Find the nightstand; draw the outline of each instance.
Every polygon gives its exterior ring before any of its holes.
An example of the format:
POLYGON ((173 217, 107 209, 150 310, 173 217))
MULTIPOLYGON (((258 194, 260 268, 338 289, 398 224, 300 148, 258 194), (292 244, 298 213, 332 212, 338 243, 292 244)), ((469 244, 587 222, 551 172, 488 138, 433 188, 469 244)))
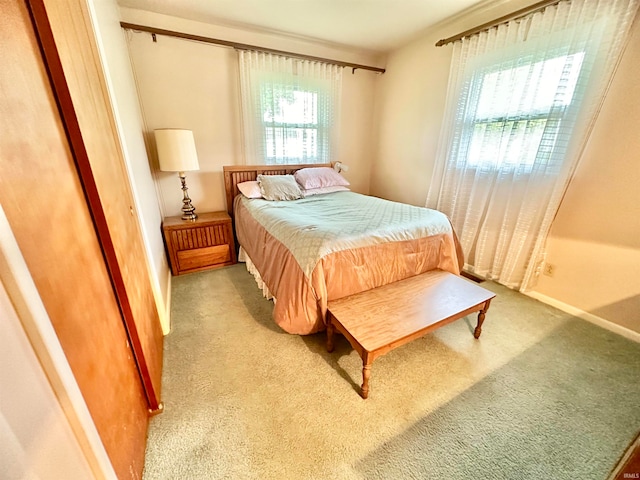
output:
POLYGON ((213 212, 199 214, 196 220, 182 220, 180 216, 164 218, 162 227, 173 275, 179 275, 229 265, 236 264, 236 254, 231 219, 227 212, 213 212))

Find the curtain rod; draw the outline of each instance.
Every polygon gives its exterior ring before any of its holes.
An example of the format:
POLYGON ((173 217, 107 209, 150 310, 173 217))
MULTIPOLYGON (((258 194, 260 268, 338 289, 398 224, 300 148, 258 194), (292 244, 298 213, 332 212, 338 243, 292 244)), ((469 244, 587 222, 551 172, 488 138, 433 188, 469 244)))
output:
POLYGON ((333 64, 338 66, 352 68, 354 72, 357 69, 368 70, 380 73, 385 73, 386 69, 371 66, 339 61, 325 58, 306 55, 285 51, 266 48, 257 46, 190 34, 141 25, 122 22, 120 24, 123 29, 136 30, 154 34, 169 36, 229 47, 240 50, 250 50, 257 51, 307 60, 333 64))
POLYGON ((519 18, 543 10, 547 7, 560 3, 563 0, 543 0, 536 3, 518 10, 511 13, 458 34, 438 41, 435 46, 439 47, 459 40, 465 37, 488 30, 507 21, 519 18))

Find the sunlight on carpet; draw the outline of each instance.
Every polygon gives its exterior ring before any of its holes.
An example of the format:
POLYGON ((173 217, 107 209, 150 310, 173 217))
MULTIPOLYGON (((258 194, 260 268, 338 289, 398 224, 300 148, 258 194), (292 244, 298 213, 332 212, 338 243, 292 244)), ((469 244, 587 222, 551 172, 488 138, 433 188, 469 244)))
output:
POLYGON ((561 325, 547 337, 434 412, 421 419, 400 435, 393 438, 358 462, 358 469, 364 473, 364 478, 459 478, 604 479, 637 431, 640 421, 640 383, 638 379, 640 360, 638 345, 577 319, 573 319, 561 325))
POLYGON ((358 394, 362 366, 360 358, 340 336, 333 354, 325 352, 324 333, 302 337, 283 333, 271 319, 272 303, 263 299, 243 264, 231 267, 173 278, 172 296, 172 332, 166 337, 162 396, 166 411, 151 420, 145 469, 145 479, 228 479, 511 478, 604 478, 640 428, 640 346, 489 281, 482 285, 498 293, 489 310, 480 341, 472 337, 473 318, 462 319, 375 360, 369 400, 363 401, 358 394))

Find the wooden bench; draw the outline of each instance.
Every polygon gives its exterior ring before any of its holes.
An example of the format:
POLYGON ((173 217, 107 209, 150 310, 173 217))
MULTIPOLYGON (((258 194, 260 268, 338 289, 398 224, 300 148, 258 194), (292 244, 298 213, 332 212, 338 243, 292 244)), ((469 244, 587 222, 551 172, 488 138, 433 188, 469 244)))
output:
POLYGON ((366 399, 369 393, 370 367, 376 358, 392 350, 451 322, 475 312, 479 312, 474 337, 479 338, 485 315, 495 294, 461 277, 439 270, 435 270, 370 290, 328 302, 327 349, 330 353, 334 347, 333 337, 336 329, 342 333, 361 357, 363 362, 361 396, 366 399))

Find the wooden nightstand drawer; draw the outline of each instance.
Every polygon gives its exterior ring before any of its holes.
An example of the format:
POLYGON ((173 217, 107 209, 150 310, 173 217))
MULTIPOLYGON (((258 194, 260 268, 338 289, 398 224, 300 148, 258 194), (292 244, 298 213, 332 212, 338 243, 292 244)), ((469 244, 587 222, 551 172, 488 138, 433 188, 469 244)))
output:
POLYGON ((201 213, 196 220, 183 220, 179 217, 166 217, 163 222, 163 231, 172 273, 177 275, 215 268, 236 263, 236 254, 231 219, 226 212, 201 213))
POLYGON ((191 270, 200 267, 204 265, 209 266, 214 266, 227 263, 231 261, 231 254, 229 245, 225 244, 226 245, 220 245, 177 252, 178 265, 180 271, 191 270))

